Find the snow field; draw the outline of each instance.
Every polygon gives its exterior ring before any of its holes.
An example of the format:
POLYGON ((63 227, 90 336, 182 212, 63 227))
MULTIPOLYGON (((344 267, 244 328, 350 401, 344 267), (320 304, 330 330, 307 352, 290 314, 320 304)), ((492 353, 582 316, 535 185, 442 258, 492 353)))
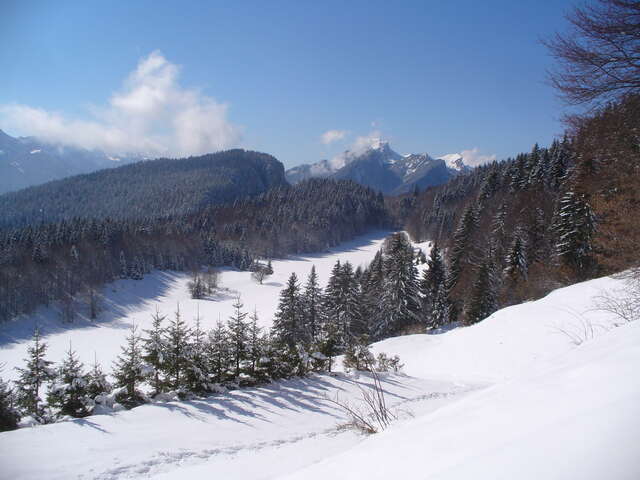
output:
POLYGON ((141 280, 119 280, 104 287, 104 310, 96 322, 82 317, 71 323, 61 323, 54 308, 42 308, 34 314, 0 325, 0 365, 6 364, 2 375, 5 380, 14 380, 17 376, 14 367, 22 365, 36 325, 40 328, 44 340, 48 345, 47 358, 56 362, 63 358, 71 343, 80 360, 87 366, 93 363, 95 357, 107 372, 111 370, 111 363, 119 354, 132 325, 137 325, 139 333, 151 327, 152 317, 156 310, 170 318, 179 306, 182 318, 190 325, 194 325, 196 317, 200 316, 202 329, 210 330, 220 318, 225 323, 232 313, 234 300, 239 293, 246 312, 257 311, 260 325, 266 328, 270 327, 278 304, 280 292, 291 273, 295 272, 300 283, 304 284, 312 266, 315 265, 321 287, 325 286, 333 266, 337 260, 351 262, 354 267, 367 265, 373 258, 390 232, 378 231, 357 238, 331 250, 327 253, 293 257, 272 261, 274 272, 261 286, 251 278, 251 273, 226 268, 222 270, 220 290, 208 299, 199 300, 191 299, 187 286, 189 274, 172 272, 154 272, 141 280))
MULTIPOLYGON (((400 414, 400 419, 384 432, 367 437, 338 427, 346 417, 326 396, 357 402, 361 394, 357 384, 368 384, 368 375, 335 373, 288 380, 196 401, 147 404, 132 410, 0 434, 0 479, 103 479, 154 478, 167 480, 224 478, 237 479, 285 478, 296 479, 416 478, 446 480, 487 479, 640 479, 640 462, 636 461, 640 442, 640 382, 636 381, 640 362, 640 321, 614 328, 611 315, 594 309, 596 297, 606 291, 620 290, 621 280, 602 278, 556 290, 543 299, 506 308, 477 324, 436 335, 414 335, 391 338, 373 345, 373 351, 401 356, 405 374, 384 374, 383 382, 388 400, 400 414), (563 331, 579 335, 587 324, 592 332, 579 346, 563 331)), ((179 301, 183 317, 192 322, 199 309, 204 327, 208 328, 221 316, 225 321, 236 293, 240 291, 247 310, 258 309, 263 326, 268 326, 277 305, 279 292, 293 270, 302 283, 314 263, 323 286, 336 259, 348 260, 355 266, 369 262, 382 244, 386 231, 360 238, 327 254, 273 261, 275 274, 260 287, 244 272, 224 271, 222 281, 228 291, 221 292, 216 300, 190 300, 186 287, 187 275, 154 273, 143 281, 118 281, 105 292, 110 306, 98 323, 60 324, 50 309, 0 328, 0 362, 20 366, 36 320, 42 325, 50 350, 49 360, 58 360, 70 341, 86 363, 92 362, 95 349, 105 368, 115 357, 132 321, 147 329, 156 306, 169 315, 179 301)))

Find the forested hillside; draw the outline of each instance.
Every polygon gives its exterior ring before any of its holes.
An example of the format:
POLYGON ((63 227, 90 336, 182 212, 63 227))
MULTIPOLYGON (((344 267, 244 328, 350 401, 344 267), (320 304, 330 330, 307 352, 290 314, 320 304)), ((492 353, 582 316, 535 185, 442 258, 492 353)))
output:
POLYGON ((273 157, 267 154, 237 149, 202 156, 183 159, 162 159, 145 161, 51 182, 0 196, 0 228, 17 227, 43 222, 48 223, 80 217, 87 218, 136 219, 188 214, 207 206, 262 193, 273 187, 286 184, 283 165, 273 157))
POLYGON ((348 181, 311 180, 292 187, 287 185, 275 188, 255 198, 246 198, 230 204, 209 206, 191 214, 151 219, 104 219, 87 217, 47 224, 36 224, 19 229, 6 230, 0 234, 0 319, 6 320, 44 304, 60 300, 64 320, 73 319, 72 305, 81 297, 91 304, 100 285, 118 278, 139 279, 151 270, 186 270, 203 266, 232 265, 241 269, 249 269, 256 258, 265 258, 289 253, 319 251, 336 244, 368 229, 385 225, 387 221, 383 197, 370 189, 348 181))
POLYGON ((500 307, 539 297, 553 288, 600 275, 609 274, 638 264, 637 247, 640 243, 640 224, 637 213, 640 206, 640 195, 637 188, 640 178, 640 160, 638 139, 640 120, 640 97, 631 95, 580 120, 562 141, 555 140, 549 148, 534 147, 532 151, 502 162, 485 165, 442 186, 389 202, 414 238, 433 240, 440 247, 432 252, 431 264, 436 263, 440 274, 430 279, 433 295, 425 300, 434 312, 433 326, 460 318, 467 324, 482 320, 500 307))

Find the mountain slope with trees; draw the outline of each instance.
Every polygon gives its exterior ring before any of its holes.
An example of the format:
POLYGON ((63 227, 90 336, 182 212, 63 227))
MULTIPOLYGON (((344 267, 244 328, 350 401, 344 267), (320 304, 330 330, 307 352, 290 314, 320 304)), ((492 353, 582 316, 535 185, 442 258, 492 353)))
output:
POLYGON ((109 219, 146 218, 166 217, 191 213, 208 206, 262 193, 273 187, 286 184, 283 165, 269 154, 236 149, 202 156, 182 159, 161 159, 145 161, 56 181, 0 196, 0 209, 3 213, 0 223, 0 228, 19 227, 36 223, 69 220, 75 217, 109 219))

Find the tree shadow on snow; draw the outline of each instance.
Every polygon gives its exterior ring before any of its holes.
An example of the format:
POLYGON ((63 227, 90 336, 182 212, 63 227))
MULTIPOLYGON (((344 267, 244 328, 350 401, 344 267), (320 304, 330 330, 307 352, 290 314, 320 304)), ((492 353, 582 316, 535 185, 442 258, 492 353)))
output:
POLYGON ((165 296, 172 286, 185 275, 177 272, 161 272, 157 271, 145 276, 143 280, 118 280, 105 286, 102 290, 101 312, 95 320, 88 318, 88 308, 79 302, 76 303, 77 317, 72 321, 62 321, 58 306, 41 307, 31 314, 17 317, 11 321, 0 324, 0 346, 27 341, 32 338, 36 326, 43 337, 72 330, 95 328, 107 325, 111 328, 131 329, 131 322, 126 318, 132 313, 146 306, 156 303, 159 298, 165 296))

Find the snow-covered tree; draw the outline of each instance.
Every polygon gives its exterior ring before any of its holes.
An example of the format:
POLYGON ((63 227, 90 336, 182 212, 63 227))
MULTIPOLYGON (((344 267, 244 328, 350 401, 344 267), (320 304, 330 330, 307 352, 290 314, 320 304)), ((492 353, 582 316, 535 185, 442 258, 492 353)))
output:
POLYGON ((0 432, 16 429, 20 418, 20 416, 16 407, 16 402, 14 394, 7 383, 0 377, 0 432))
POLYGON ((419 301, 417 276, 417 272, 413 263, 413 250, 405 234, 401 233, 393 235, 385 256, 384 269, 385 275, 380 302, 380 311, 374 334, 379 338, 398 332, 411 325, 418 322, 419 301))
POLYGON ((556 251, 558 256, 563 263, 573 268, 576 273, 581 274, 591 264, 592 242, 595 229, 595 217, 591 208, 584 195, 579 194, 573 191, 569 191, 561 198, 559 208, 553 228, 557 236, 556 251))
POLYGON ((191 341, 188 356, 188 362, 186 374, 186 382, 188 391, 201 395, 205 393, 209 388, 209 377, 206 354, 206 349, 207 345, 205 332, 202 330, 200 317, 198 312, 195 321, 195 325, 192 330, 191 341))
POLYGON ((511 244, 507 252, 505 260, 504 276, 511 284, 516 283, 521 279, 526 280, 528 273, 527 244, 526 246, 524 233, 521 228, 516 228, 511 244))
POLYGON ((87 390, 88 379, 83 365, 79 360, 76 353, 70 345, 66 355, 56 373, 49 386, 47 394, 47 403, 61 416, 69 416, 80 418, 90 415, 93 406, 87 390))
POLYGON ((145 336, 142 340, 143 345, 142 350, 143 350, 142 357, 147 367, 145 373, 147 380, 153 388, 154 395, 156 395, 164 390, 165 385, 163 377, 163 373, 165 368, 165 354, 167 347, 165 341, 165 331, 163 327, 163 323, 167 316, 161 315, 156 306, 156 310, 152 317, 152 328, 144 330, 145 336))
POLYGON ((440 249, 436 243, 431 249, 427 264, 427 269, 424 270, 419 286, 420 292, 422 295, 422 315, 428 328, 436 328, 442 325, 441 322, 444 317, 442 310, 442 304, 443 300, 442 296, 445 291, 446 272, 444 263, 440 249))
POLYGON ((110 394, 112 390, 112 386, 108 380, 106 375, 102 369, 102 368, 95 357, 92 367, 87 374, 87 387, 86 385, 87 395, 94 400, 98 395, 110 394))
POLYGON ((34 332, 33 343, 27 350, 28 358, 25 360, 26 364, 25 368, 15 368, 19 373, 19 379, 15 382, 17 389, 16 396, 17 404, 23 411, 26 415, 30 415, 36 419, 40 419, 44 412, 42 402, 39 395, 41 387, 55 376, 55 372, 52 366, 52 362, 45 359, 47 344, 41 340, 39 330, 36 328, 34 332))
POLYGON ((230 347, 228 339, 228 333, 222 321, 218 320, 216 327, 209 332, 206 347, 207 369, 209 373, 211 381, 215 383, 224 383, 227 379, 227 375, 231 362, 230 347))
POLYGON ((246 320, 247 313, 243 311, 243 304, 239 296, 237 296, 233 305, 234 312, 229 318, 227 325, 228 337, 230 352, 231 362, 234 369, 234 375, 236 378, 240 377, 242 363, 247 359, 248 353, 248 345, 249 326, 246 320))
POLYGON ((485 256, 478 269, 473 287, 466 317, 466 324, 472 324, 481 321, 493 313, 498 309, 495 265, 493 258, 493 252, 489 251, 485 256))
POLYGON ((293 271, 285 288, 281 291, 279 304, 275 315, 272 332, 276 339, 279 343, 294 348, 302 337, 302 333, 303 311, 297 276, 293 271))
POLYGON ((302 297, 303 317, 304 329, 306 340, 310 342, 314 342, 318 336, 322 323, 322 297, 323 293, 318 283, 318 277, 314 266, 312 266, 310 273, 308 277, 302 297))
POLYGON ((186 372, 189 366, 190 346, 192 332, 182 317, 178 306, 174 315, 165 330, 164 335, 164 343, 166 346, 166 353, 164 359, 164 371, 166 374, 165 381, 169 389, 178 391, 183 394, 188 391, 186 372))
POLYGON ((132 408, 144 402, 144 397, 142 393, 139 389, 140 384, 144 381, 146 368, 142 356, 142 351, 141 340, 137 332, 137 326, 132 325, 129 335, 127 337, 125 345, 121 347, 121 353, 118 357, 113 366, 113 375, 115 379, 115 387, 122 389, 120 393, 116 396, 117 401, 128 408, 132 408))
POLYGON ((470 204, 463 212, 458 226, 453 235, 453 245, 450 256, 450 264, 448 282, 449 288, 453 288, 457 282, 462 269, 462 264, 465 257, 468 253, 470 243, 473 232, 477 224, 477 218, 474 206, 470 204))

